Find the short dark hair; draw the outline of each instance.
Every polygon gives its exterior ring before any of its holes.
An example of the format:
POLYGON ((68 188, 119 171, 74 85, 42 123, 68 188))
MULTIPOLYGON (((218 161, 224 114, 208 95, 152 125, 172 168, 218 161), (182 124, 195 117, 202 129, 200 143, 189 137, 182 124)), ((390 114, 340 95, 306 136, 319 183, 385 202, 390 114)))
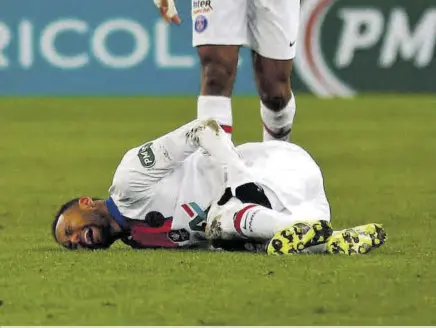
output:
POLYGON ((52 233, 55 240, 57 241, 56 234, 56 227, 60 217, 63 213, 74 205, 78 203, 80 198, 75 198, 63 204, 58 211, 53 222, 52 223, 52 233))

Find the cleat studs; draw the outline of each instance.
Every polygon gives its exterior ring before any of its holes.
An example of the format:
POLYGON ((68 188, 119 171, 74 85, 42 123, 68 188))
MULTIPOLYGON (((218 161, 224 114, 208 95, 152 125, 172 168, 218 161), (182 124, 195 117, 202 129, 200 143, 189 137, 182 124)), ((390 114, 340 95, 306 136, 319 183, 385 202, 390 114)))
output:
POLYGON ((276 239, 274 239, 272 243, 273 248, 277 251, 280 251, 283 246, 283 244, 280 240, 276 239))
POLYGON ((351 233, 350 235, 349 231, 345 231, 343 234, 343 238, 347 243, 351 243, 352 242, 351 233))
POLYGON ((290 231, 286 230, 282 232, 281 235, 283 238, 287 239, 290 243, 293 242, 294 238, 294 234, 290 231))
POLYGON ((301 242, 297 245, 297 249, 299 250, 303 250, 304 248, 303 242, 302 244, 301 242))
POLYGON ((333 254, 337 254, 340 253, 341 250, 337 242, 333 242, 332 245, 332 252, 333 254))

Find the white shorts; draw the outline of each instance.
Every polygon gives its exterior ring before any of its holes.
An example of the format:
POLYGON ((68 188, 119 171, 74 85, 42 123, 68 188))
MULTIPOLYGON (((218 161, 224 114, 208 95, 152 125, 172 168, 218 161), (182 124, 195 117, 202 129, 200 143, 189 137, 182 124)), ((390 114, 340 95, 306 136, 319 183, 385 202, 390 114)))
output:
POLYGON ((193 46, 208 45, 242 45, 250 48, 262 56, 267 58, 279 60, 289 60, 295 58, 299 25, 300 7, 300 0, 192 0, 193 46))
POLYGON ((242 157, 252 173, 259 180, 255 181, 262 185, 273 209, 288 215, 292 215, 298 219, 313 220, 325 220, 330 221, 330 207, 325 193, 323 177, 320 168, 310 155, 303 149, 295 144, 279 141, 270 141, 261 143, 247 143, 237 147, 239 153, 242 157))

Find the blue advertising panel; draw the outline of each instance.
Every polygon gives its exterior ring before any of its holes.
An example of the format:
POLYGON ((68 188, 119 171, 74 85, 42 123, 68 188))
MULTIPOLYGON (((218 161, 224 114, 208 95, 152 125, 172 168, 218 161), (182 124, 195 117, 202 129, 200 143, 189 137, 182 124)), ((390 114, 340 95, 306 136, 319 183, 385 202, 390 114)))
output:
MULTIPOLYGON (((197 94, 199 90, 200 69, 195 50, 192 46, 190 1, 179 1, 179 9, 183 22, 181 26, 170 26, 161 20, 151 0, 94 0, 90 1, 64 0, 2 0, 0 4, 0 95, 128 95, 145 94, 152 95, 175 94, 197 94)), ((235 92, 241 94, 251 94, 255 92, 248 50, 242 52, 235 92)))

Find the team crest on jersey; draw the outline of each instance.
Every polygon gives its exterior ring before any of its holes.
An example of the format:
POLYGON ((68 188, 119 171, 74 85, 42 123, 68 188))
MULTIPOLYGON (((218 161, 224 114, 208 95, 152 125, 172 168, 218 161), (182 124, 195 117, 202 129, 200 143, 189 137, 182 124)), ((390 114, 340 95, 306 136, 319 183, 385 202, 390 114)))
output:
POLYGON ((151 147, 153 143, 149 143, 144 145, 140 148, 138 153, 138 157, 143 167, 148 168, 150 168, 154 166, 156 160, 155 155, 151 147))
POLYGON ((188 231, 186 229, 183 229, 179 230, 173 230, 168 233, 168 238, 172 241, 176 243, 181 242, 187 241, 190 239, 190 235, 188 231))
POLYGON ((202 15, 201 15, 197 17, 194 24, 195 26, 195 30, 197 33, 201 33, 205 31, 207 29, 208 25, 208 21, 206 17, 202 15))

